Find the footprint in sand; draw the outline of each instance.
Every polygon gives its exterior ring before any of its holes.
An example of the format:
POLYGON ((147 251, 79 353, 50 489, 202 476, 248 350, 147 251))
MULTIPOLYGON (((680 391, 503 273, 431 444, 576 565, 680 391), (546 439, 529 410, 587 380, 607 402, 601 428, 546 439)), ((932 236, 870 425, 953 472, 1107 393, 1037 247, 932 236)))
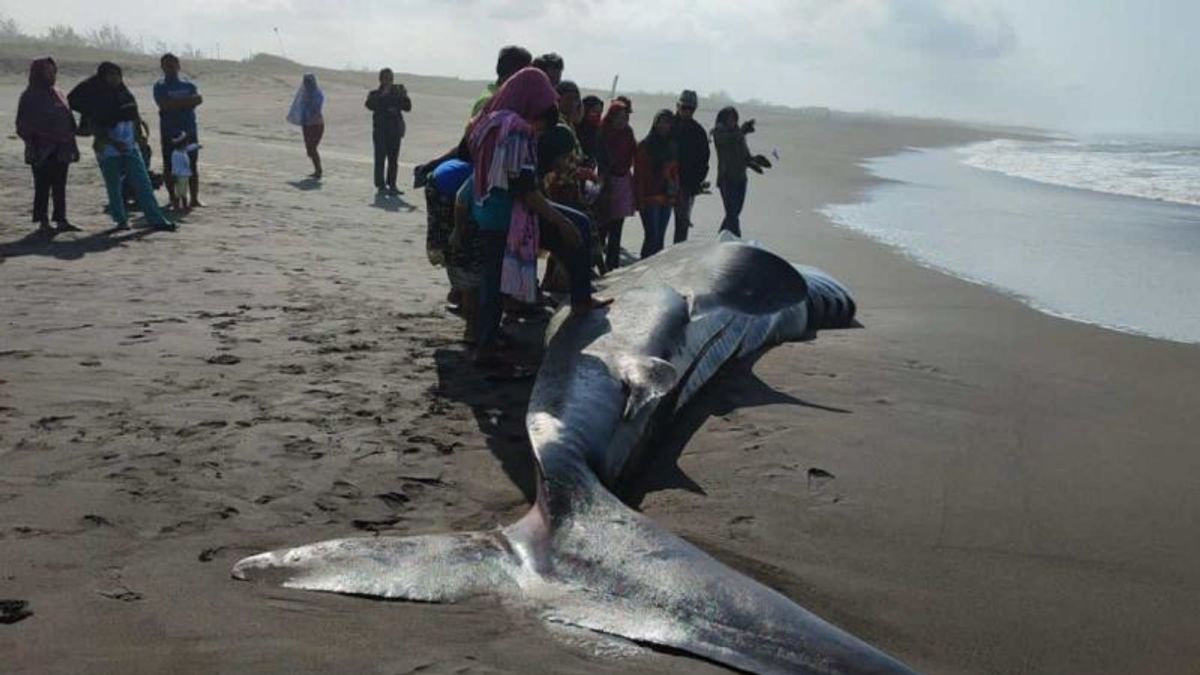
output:
POLYGON ((816 498, 825 501, 836 503, 840 501, 841 497, 836 488, 836 475, 817 467, 810 467, 807 471, 807 485, 809 493, 816 498))
POLYGON ((0 624, 13 624, 23 620, 33 615, 32 611, 28 609, 28 601, 12 599, 0 599, 0 624))

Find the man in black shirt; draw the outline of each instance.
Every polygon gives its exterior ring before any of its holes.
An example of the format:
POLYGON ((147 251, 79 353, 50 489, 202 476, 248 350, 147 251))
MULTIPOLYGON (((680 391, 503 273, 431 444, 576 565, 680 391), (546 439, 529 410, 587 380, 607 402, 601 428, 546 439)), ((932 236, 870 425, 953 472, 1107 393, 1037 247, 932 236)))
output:
POLYGON ((380 87, 368 93, 365 106, 373 112, 374 178, 377 189, 381 191, 385 189, 393 193, 399 192, 396 185, 398 156, 402 139, 406 130, 403 112, 411 111, 411 101, 404 86, 395 84, 393 72, 389 67, 379 72, 380 87))
POLYGON ((675 207, 675 228, 674 243, 686 241, 691 224, 691 214, 696 196, 702 191, 709 169, 710 150, 707 133, 701 125, 693 119, 698 105, 698 97, 695 91, 684 89, 677 104, 677 113, 673 134, 677 149, 680 178, 680 188, 675 207))

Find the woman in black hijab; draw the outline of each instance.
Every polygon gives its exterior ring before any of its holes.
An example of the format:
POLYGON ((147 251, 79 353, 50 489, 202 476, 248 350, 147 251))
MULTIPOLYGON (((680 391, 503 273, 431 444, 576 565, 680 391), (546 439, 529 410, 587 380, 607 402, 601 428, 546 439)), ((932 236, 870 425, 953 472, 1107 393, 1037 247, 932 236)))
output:
POLYGON ((47 57, 34 60, 30 66, 28 86, 19 99, 16 127, 17 134, 25 143, 25 160, 32 168, 35 189, 32 216, 42 231, 55 231, 50 225, 51 221, 56 223, 58 232, 79 230, 68 222, 66 215, 66 199, 65 192, 69 165, 80 158, 75 138, 76 126, 74 118, 61 91, 55 87, 57 67, 53 59, 47 57), (52 216, 47 212, 52 193, 54 199, 52 216))

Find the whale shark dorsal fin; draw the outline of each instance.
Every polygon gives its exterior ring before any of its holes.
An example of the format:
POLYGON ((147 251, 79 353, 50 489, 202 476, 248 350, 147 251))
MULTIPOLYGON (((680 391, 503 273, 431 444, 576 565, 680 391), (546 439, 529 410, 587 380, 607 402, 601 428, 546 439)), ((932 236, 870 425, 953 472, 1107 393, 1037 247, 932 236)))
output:
POLYGON ((636 417, 648 403, 658 400, 670 392, 678 383, 679 373, 670 362, 653 356, 622 356, 617 365, 618 375, 628 391, 623 418, 630 419, 636 417))

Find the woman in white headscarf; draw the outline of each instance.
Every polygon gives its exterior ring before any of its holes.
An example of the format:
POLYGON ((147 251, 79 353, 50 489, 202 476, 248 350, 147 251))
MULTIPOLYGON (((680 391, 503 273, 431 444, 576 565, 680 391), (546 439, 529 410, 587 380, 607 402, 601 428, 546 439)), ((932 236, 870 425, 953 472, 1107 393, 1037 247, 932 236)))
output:
POLYGON ((307 153, 313 164, 314 171, 311 177, 319 180, 322 176, 322 167, 318 147, 324 132, 324 120, 322 114, 324 95, 318 85, 314 74, 309 73, 304 75, 302 84, 295 96, 287 117, 288 122, 301 127, 307 153))

